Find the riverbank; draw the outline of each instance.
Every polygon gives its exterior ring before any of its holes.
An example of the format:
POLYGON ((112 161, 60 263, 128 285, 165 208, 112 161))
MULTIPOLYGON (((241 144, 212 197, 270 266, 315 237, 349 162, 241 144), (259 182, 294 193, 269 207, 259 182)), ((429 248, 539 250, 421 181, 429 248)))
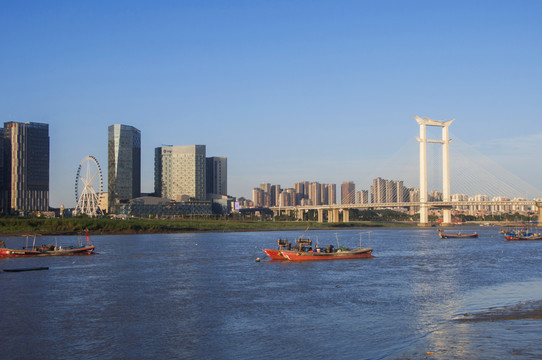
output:
POLYGON ((506 306, 498 308, 491 308, 487 311, 471 314, 466 314, 462 317, 455 319, 456 321, 465 322, 493 321, 502 320, 534 319, 542 319, 542 300, 538 300, 534 301, 529 301, 509 306, 506 306))
POLYGON ((87 230, 92 234, 105 234, 109 235, 118 234, 170 233, 199 232, 231 232, 287 230, 304 230, 308 227, 322 229, 334 229, 380 227, 416 226, 416 223, 393 222, 365 222, 331 223, 278 221, 219 220, 199 219, 166 220, 152 219, 133 219, 123 220, 104 218, 97 219, 81 218, 47 219, 31 218, 1 218, 0 223, 0 236, 17 236, 27 234, 54 235, 54 236, 78 234, 87 230))

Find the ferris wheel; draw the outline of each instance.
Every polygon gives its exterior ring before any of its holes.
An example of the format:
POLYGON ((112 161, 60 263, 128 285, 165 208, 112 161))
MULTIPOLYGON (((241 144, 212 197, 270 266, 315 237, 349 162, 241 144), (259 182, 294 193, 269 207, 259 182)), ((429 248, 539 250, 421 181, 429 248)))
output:
POLYGON ((101 169, 99 164, 95 157, 90 155, 83 159, 78 168, 75 183, 75 193, 77 204, 75 210, 75 214, 84 214, 91 217, 103 215, 103 212, 99 205, 99 196, 97 195, 103 193, 103 181, 101 169))

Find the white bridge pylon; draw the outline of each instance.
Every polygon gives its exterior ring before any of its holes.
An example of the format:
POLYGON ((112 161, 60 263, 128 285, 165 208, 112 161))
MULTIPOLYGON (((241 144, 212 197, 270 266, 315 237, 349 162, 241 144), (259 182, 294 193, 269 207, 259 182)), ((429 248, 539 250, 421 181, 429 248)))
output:
MULTIPOLYGON (((438 121, 425 118, 421 118, 417 116, 414 117, 420 126, 420 136, 416 138, 420 145, 420 226, 429 226, 428 215, 428 200, 427 177, 427 143, 438 143, 442 144, 443 168, 443 202, 448 202, 451 200, 450 177, 449 143, 453 140, 449 138, 449 133, 448 129, 450 124, 455 120, 453 119, 446 121, 438 121), (427 139, 427 126, 442 127, 442 140, 427 139)), ((451 209, 443 209, 443 220, 442 225, 451 225, 451 209)))

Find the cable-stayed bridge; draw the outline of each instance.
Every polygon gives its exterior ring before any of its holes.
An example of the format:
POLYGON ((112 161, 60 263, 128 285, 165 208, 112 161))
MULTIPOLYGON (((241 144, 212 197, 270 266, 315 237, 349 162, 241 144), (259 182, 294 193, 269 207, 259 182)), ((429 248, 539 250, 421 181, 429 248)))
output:
POLYGON ((395 178, 405 179, 395 181, 379 179, 384 181, 382 186, 376 178, 368 191, 371 198, 361 196, 354 191, 341 197, 341 204, 321 205, 276 206, 270 208, 276 215, 286 212, 295 212, 297 218, 301 220, 306 212, 314 209, 318 214, 318 221, 323 222, 326 214, 328 222, 340 222, 342 212, 342 221, 350 222, 350 209, 407 209, 411 213, 420 213, 420 226, 429 226, 428 213, 438 211, 443 220, 443 225, 451 225, 452 211, 473 210, 496 212, 536 210, 539 215, 539 224, 542 224, 542 192, 493 161, 482 155, 470 146, 456 139, 454 141, 455 146, 450 149, 449 127, 453 121, 437 121, 424 118, 415 117, 420 127, 420 136, 415 138, 419 144, 419 154, 414 154, 412 145, 408 145, 408 149, 402 148, 394 159, 383 166, 379 173, 383 174, 395 171, 395 178), (429 128, 441 129, 442 139, 429 139, 429 128), (417 187, 410 187, 402 184, 415 183, 419 180, 417 187), (419 156, 418 164, 412 162, 419 156), (436 190, 429 193, 429 187, 436 190))

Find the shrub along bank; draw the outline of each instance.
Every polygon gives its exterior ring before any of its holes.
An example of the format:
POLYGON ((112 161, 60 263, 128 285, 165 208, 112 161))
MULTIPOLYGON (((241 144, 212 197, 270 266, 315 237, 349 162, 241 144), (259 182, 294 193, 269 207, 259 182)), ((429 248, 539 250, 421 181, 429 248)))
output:
POLYGON ((345 228, 391 226, 405 226, 405 224, 397 223, 358 222, 342 223, 328 223, 281 221, 220 220, 196 219, 171 220, 149 219, 133 219, 123 220, 104 218, 93 219, 89 218, 58 218, 52 219, 30 218, 0 218, 0 236, 38 233, 42 235, 69 235, 81 233, 87 230, 92 234, 118 234, 141 233, 164 233, 210 231, 248 231, 292 229, 320 228, 345 228))

